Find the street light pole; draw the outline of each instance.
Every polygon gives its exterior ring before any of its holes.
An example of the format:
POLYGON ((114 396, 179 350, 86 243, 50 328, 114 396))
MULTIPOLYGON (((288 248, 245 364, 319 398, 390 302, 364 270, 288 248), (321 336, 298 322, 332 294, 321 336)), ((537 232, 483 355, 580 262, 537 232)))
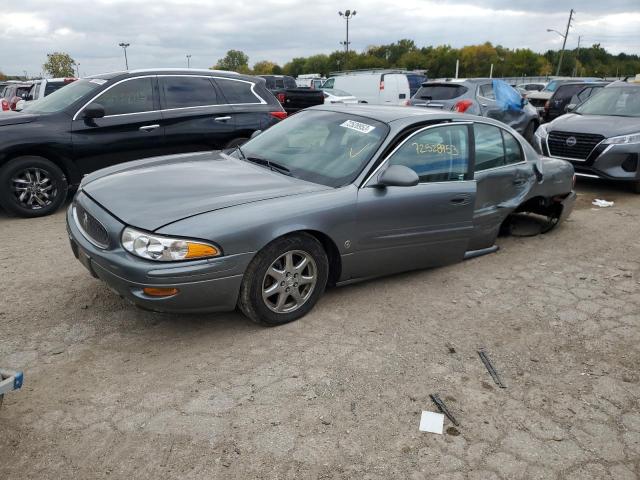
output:
POLYGON ((187 60, 187 68, 190 68, 190 59, 192 55, 191 54, 187 54, 186 56, 187 60))
POLYGON ((343 14, 342 10, 338 12, 339 16, 343 17, 346 21, 346 42, 341 42, 345 47, 345 70, 347 69, 349 49, 349 43, 350 45, 349 36, 349 20, 356 15, 357 11, 346 10, 343 14))
POLYGON ((77 63, 75 64, 76 68, 76 74, 77 78, 81 78, 80 77, 79 69, 80 63, 77 63))
POLYGON ((569 31, 575 10, 571 9, 566 29, 565 34, 553 29, 547 29, 547 32, 553 32, 559 34, 563 39, 563 43, 557 68, 556 72, 556 76, 559 76, 563 59, 564 52, 569 31))
POLYGON ((128 65, 127 53, 126 50, 130 45, 129 43, 126 43, 122 42, 124 43, 119 43, 119 46, 123 48, 125 58, 125 62, 126 70, 129 70, 128 65))

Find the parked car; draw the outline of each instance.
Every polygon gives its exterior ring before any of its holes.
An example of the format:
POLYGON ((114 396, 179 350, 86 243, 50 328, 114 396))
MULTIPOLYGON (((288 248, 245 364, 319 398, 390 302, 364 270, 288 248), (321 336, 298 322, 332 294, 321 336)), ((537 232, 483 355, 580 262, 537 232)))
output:
POLYGON ((551 80, 540 92, 532 92, 526 96, 529 101, 536 109, 542 121, 544 120, 544 108, 547 102, 559 86, 567 83, 584 82, 589 82, 598 81, 598 78, 566 78, 562 79, 557 79, 551 80))
POLYGON ((592 95, 611 82, 601 81, 603 82, 574 82, 564 83, 557 88, 551 97, 544 106, 543 117, 546 122, 551 121, 560 116, 566 113, 566 110, 569 105, 577 106, 577 104, 584 102, 592 95))
POLYGON ((424 74, 416 73, 406 73, 407 78, 409 83, 410 91, 410 98, 414 96, 417 92, 423 83, 428 81, 428 77, 424 74))
POLYGON ((297 86, 303 88, 320 89, 326 78, 317 73, 315 74, 301 74, 295 79, 297 86))
POLYGON ((493 84, 499 80, 487 78, 479 78, 475 79, 457 79, 442 81, 432 81, 424 83, 409 103, 414 106, 451 110, 495 119, 507 124, 516 130, 529 141, 533 143, 533 137, 539 122, 537 113, 526 99, 521 99, 520 94, 506 83, 502 82, 503 87, 512 90, 514 95, 518 96, 520 105, 518 109, 507 109, 497 100, 493 84))
POLYGON ((119 163, 151 156, 234 147, 248 139, 256 130, 264 130, 285 117, 287 112, 257 78, 225 72, 190 69, 168 69, 164 70, 139 70, 106 74, 78 80, 41 99, 26 106, 22 112, 7 112, 0 115, 0 206, 12 213, 28 217, 47 215, 57 209, 64 201, 68 187, 78 185, 82 176, 95 170, 119 163))
POLYGON ((5 111, 16 110, 17 103, 21 100, 26 99, 31 88, 32 84, 30 83, 11 83, 4 87, 0 101, 0 110, 5 111))
POLYGON ((159 158, 111 167, 86 176, 67 213, 67 226, 74 254, 90 272, 126 298, 149 310, 177 312, 203 312, 239 309, 252 320, 271 326, 295 320, 310 311, 329 285, 347 283, 376 276, 448 264, 495 251, 494 243, 502 224, 515 212, 532 212, 547 216, 552 227, 568 216, 574 204, 573 167, 566 161, 541 158, 515 130, 495 120, 450 112, 412 108, 357 105, 326 105, 302 111, 254 138, 235 151, 159 158))
POLYGON ((324 96, 321 91, 309 88, 302 87, 298 87, 294 78, 289 76, 279 75, 262 75, 261 77, 266 81, 266 87, 278 100, 288 114, 292 114, 309 107, 324 104, 324 96))
POLYGON ((349 92, 356 97, 359 103, 364 103, 378 105, 407 105, 410 98, 410 87, 407 74, 393 71, 353 71, 336 74, 328 79, 323 85, 323 88, 343 90, 349 92))
POLYGON ((30 102, 43 98, 66 85, 76 80, 76 78, 70 77, 62 78, 42 79, 33 81, 30 89, 25 98, 18 101, 15 110, 20 111, 30 102))
POLYGON ((521 89, 525 91, 530 92, 540 91, 544 89, 547 84, 545 83, 539 83, 535 82, 533 83, 526 83, 518 84, 514 87, 517 89, 521 89))
POLYGON ((568 160, 574 165, 577 175, 582 176, 622 181, 630 184, 636 193, 640 193, 640 84, 621 82, 615 82, 603 88, 578 107, 573 112, 557 118, 551 122, 540 126, 536 133, 536 149, 546 156, 568 160))
POLYGON ((347 92, 338 89, 334 89, 322 88, 325 98, 325 103, 334 103, 353 104, 358 103, 356 97, 347 92))

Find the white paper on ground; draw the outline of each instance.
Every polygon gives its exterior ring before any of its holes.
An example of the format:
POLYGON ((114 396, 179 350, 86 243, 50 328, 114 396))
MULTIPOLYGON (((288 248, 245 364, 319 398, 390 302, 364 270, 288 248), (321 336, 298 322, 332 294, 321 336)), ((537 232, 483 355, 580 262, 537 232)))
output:
POLYGON ((614 202, 612 201, 608 201, 601 199, 596 199, 591 203, 595 206, 602 207, 610 207, 614 205, 614 202))
POLYGON ((444 416, 442 413, 437 413, 429 411, 422 411, 419 429, 421 431, 433 433, 442 434, 443 432, 444 416))

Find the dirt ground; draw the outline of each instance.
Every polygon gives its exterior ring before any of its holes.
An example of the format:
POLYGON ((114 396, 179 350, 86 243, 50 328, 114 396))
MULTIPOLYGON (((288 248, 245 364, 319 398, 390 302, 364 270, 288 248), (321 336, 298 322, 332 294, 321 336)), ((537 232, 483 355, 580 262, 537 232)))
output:
POLYGON ((81 479, 104 478, 169 479, 231 478, 300 479, 638 479, 640 472, 640 197, 615 186, 581 182, 578 206, 569 221, 550 234, 529 238, 501 238, 500 252, 444 268, 400 275, 329 291, 312 313, 300 321, 279 328, 261 329, 237 314, 186 316, 154 314, 135 309, 92 278, 73 257, 65 233, 63 212, 38 220, 11 219, 0 213, 0 366, 25 370, 24 389, 6 396, 0 412, 0 479, 81 479), (444 436, 418 431, 421 410, 437 411, 428 395, 437 392, 462 424, 456 429, 446 419, 444 436), (478 347, 485 347, 508 388, 497 388, 477 355, 478 347), (593 198, 616 200, 613 208, 591 208, 593 198))

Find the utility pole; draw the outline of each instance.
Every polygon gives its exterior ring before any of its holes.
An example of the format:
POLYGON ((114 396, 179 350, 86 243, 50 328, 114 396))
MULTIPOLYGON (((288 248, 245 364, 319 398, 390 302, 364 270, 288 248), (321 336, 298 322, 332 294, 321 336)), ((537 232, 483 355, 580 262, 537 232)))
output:
POLYGON ((349 36, 349 20, 356 15, 357 11, 346 10, 343 14, 342 10, 338 12, 339 16, 343 17, 346 21, 346 42, 341 42, 345 47, 345 62, 344 69, 347 69, 349 49, 349 43, 350 45, 349 36))
POLYGON ((123 43, 125 42, 119 44, 119 46, 123 48, 124 51, 125 61, 126 70, 129 70, 128 65, 127 53, 126 50, 130 45, 129 43, 123 43))
POLYGON ((573 76, 576 77, 578 76, 578 69, 579 55, 581 39, 581 36, 578 36, 578 40, 576 54, 574 70, 573 76))
POLYGON ((76 68, 76 74, 77 78, 81 78, 80 77, 79 69, 80 63, 77 63, 75 64, 76 68))
POLYGON ((192 55, 191 54, 187 54, 186 56, 187 60, 187 68, 190 68, 190 59, 192 55))
POLYGON ((563 44, 562 49, 560 53, 560 56, 556 73, 556 76, 559 76, 563 59, 564 52, 569 31, 573 17, 575 11, 571 8, 569 18, 567 24, 565 35, 563 37, 563 44))

